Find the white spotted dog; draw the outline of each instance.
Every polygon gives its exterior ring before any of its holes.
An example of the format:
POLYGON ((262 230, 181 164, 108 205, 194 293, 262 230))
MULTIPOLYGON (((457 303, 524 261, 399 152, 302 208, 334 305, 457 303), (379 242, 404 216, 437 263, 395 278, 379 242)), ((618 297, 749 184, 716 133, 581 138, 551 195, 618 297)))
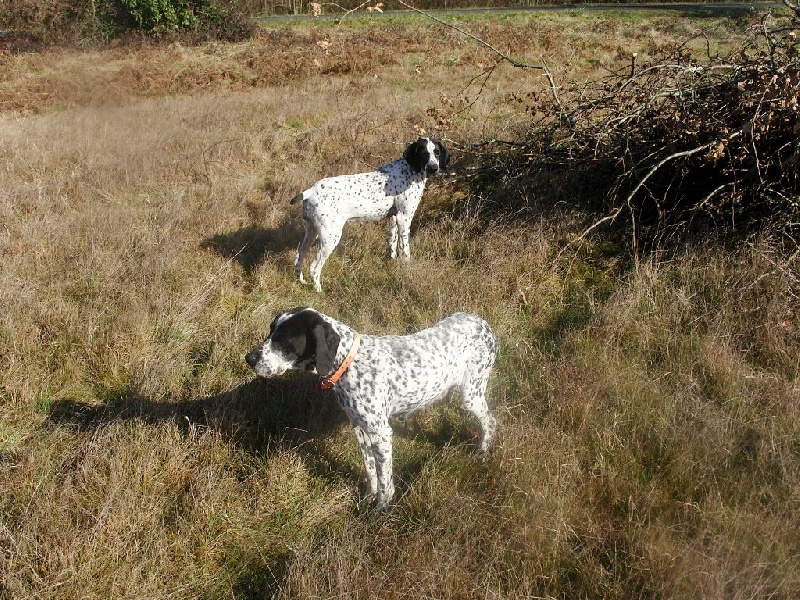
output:
POLYGON ((296 308, 277 316, 271 324, 268 338, 246 355, 245 360, 258 375, 268 378, 278 376, 291 369, 315 372, 320 376, 322 389, 332 388, 339 403, 346 413, 355 432, 365 464, 370 497, 382 511, 388 507, 394 495, 392 475, 392 432, 389 422, 391 416, 409 414, 442 399, 453 389, 459 390, 464 408, 476 416, 483 431, 478 450, 483 455, 487 450, 496 430, 496 421, 487 407, 486 391, 497 350, 497 341, 488 324, 478 316, 457 312, 425 330, 406 336, 380 336, 362 335, 345 325, 310 308, 296 308))
POLYGON ((319 249, 309 269, 316 291, 321 291, 321 272, 324 264, 339 243, 345 223, 389 219, 389 251, 391 258, 397 258, 398 239, 403 259, 410 259, 409 235, 411 222, 420 202, 428 176, 446 168, 449 156, 443 144, 437 140, 421 137, 408 146, 403 157, 370 172, 324 178, 291 199, 291 205, 302 201, 302 214, 305 224, 305 235, 298 248, 294 267, 296 277, 304 284, 303 262, 312 244, 319 239, 319 249))

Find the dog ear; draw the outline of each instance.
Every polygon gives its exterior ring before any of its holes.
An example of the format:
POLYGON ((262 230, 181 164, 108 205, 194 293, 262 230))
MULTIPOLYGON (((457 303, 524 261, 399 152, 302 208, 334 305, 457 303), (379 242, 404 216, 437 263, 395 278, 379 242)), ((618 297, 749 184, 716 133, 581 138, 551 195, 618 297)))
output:
POLYGON ((435 144, 439 150, 439 158, 438 156, 439 167, 441 171, 445 171, 449 163, 450 156, 447 150, 443 144, 438 140, 433 140, 435 144))
POLYGON ((336 354, 340 341, 340 337, 329 323, 319 316, 311 326, 310 333, 314 340, 316 369, 318 374, 322 376, 330 375, 334 369, 334 362, 336 354))
POLYGON ((427 144, 425 143, 424 138, 420 138, 409 145, 404 153, 403 157, 408 163, 414 171, 418 173, 422 172, 427 162, 428 157, 425 156, 427 144))

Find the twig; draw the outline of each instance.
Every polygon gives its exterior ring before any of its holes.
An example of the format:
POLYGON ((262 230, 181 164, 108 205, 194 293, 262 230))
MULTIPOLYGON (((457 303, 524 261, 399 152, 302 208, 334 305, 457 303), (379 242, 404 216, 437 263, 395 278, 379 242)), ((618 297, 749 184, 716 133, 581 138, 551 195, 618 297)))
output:
POLYGON ((471 143, 464 146, 474 149, 480 148, 489 145, 503 145, 520 148, 525 148, 527 144, 519 142, 509 141, 507 140, 491 139, 479 142, 471 143))
POLYGON ((546 64, 543 64, 541 68, 547 78, 550 85, 551 92, 553 96, 555 102, 559 109, 560 117, 563 117, 564 113, 564 109, 559 98, 556 86, 551 73, 546 64))
POLYGON ((697 203, 696 208, 698 210, 702 209, 709 204, 711 199, 720 194, 725 189, 733 186, 735 184, 732 182, 725 182, 717 187, 708 194, 706 196, 701 202, 697 203))
POLYGON ((718 143, 717 139, 692 149, 674 153, 664 158, 653 166, 644 178, 643 177, 628 196, 625 204, 629 206, 634 197, 646 182, 663 166, 670 161, 675 159, 693 155, 703 151, 718 143))
POLYGON ((467 84, 458 94, 458 96, 464 95, 466 98, 466 92, 473 83, 480 78, 483 77, 483 81, 474 99, 465 106, 452 114, 457 115, 470 109, 475 104, 482 93, 488 81, 495 69, 500 64, 499 60, 479 74, 473 77, 467 84))
POLYGON ((350 14, 360 9, 370 3, 373 0, 366 0, 366 1, 359 5, 354 8, 347 11, 341 15, 340 19, 345 17, 350 14))
POLYGON ((579 236, 564 246, 559 252, 557 256, 557 260, 568 249, 584 239, 593 231, 602 225, 608 222, 612 222, 617 219, 626 207, 626 205, 620 205, 614 213, 603 218, 594 223, 579 236))

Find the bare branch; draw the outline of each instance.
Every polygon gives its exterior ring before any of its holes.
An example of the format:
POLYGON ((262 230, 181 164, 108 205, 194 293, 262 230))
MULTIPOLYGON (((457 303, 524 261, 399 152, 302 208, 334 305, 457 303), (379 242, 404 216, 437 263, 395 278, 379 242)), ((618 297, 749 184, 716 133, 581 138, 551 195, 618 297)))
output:
POLYGON ((669 162, 678 158, 690 156, 708 149, 717 143, 717 139, 713 141, 702 145, 693 149, 674 153, 664 158, 654 165, 647 174, 639 182, 628 196, 625 202, 627 206, 630 206, 632 200, 645 183, 662 167, 669 162))
POLYGON ((790 2, 790 0, 783 0, 784 5, 785 5, 799 17, 800 17, 800 4, 790 2))
POLYGON ((427 12, 417 8, 409 4, 402 0, 397 0, 398 3, 412 11, 420 14, 444 26, 449 27, 470 38, 497 54, 500 58, 515 67, 539 70, 546 70, 546 67, 542 65, 534 65, 521 62, 507 55, 488 42, 466 30, 445 21, 427 12))
POLYGON ((342 14, 340 18, 343 18, 369 4, 372 0, 366 0, 366 1, 352 9, 348 10, 342 14))

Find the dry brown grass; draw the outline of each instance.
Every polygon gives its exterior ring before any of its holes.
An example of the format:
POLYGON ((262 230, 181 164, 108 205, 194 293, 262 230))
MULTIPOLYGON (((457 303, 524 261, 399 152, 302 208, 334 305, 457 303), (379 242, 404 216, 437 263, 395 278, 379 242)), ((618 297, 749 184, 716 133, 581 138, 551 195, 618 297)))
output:
MULTIPOLYGON (((293 282, 291 264, 302 227, 288 199, 319 176, 361 170, 397 157, 418 128, 437 130, 426 109, 458 94, 492 57, 451 31, 417 21, 383 21, 365 26, 298 26, 270 32, 252 43, 6 56, 0 63, 0 257, 0 596, 8 598, 285 598, 795 597, 800 586, 798 358, 797 266, 783 264, 765 240, 732 256, 707 247, 633 273, 626 258, 597 241, 557 258, 559 246, 582 230, 584 216, 558 206, 530 222, 482 220, 478 196, 467 196, 446 178, 431 187, 415 224, 411 264, 386 263, 384 226, 351 227, 327 266, 324 296, 293 282), (340 410, 304 376, 257 382, 241 360, 278 310, 310 304, 372 334, 419 328, 454 310, 475 311, 489 319, 503 343, 490 395, 501 425, 497 447, 485 464, 473 461, 475 425, 452 403, 396 426, 398 505, 383 518, 356 503, 360 455, 340 410)), ((546 58, 559 77, 592 77, 612 63, 624 65, 629 51, 648 52, 697 24, 674 16, 611 20, 596 13, 468 22, 468 26, 524 59, 546 58)), ((501 67, 469 109, 453 115, 447 135, 457 143, 514 135, 529 117, 516 111, 511 92, 547 89, 536 73, 501 67)), ((723 20, 720 36, 735 35, 737 23, 723 20)))

